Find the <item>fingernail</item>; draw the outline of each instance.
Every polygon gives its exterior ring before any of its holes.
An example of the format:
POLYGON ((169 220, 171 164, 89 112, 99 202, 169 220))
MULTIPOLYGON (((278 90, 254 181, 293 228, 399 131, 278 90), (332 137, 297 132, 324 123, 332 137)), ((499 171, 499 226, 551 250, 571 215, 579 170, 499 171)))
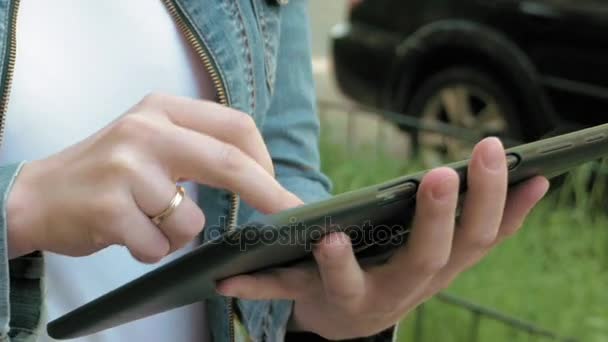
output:
POLYGON ((482 162, 485 167, 489 170, 494 171, 498 170, 502 167, 505 162, 505 157, 503 148, 502 144, 498 138, 493 137, 487 138, 489 146, 484 150, 482 157, 482 162))
POLYGON ((348 235, 346 233, 342 232, 334 232, 336 233, 331 233, 327 238, 329 239, 329 243, 332 245, 337 246, 345 246, 349 244, 350 243, 350 239, 348 235))
POLYGON ((433 187, 432 191, 432 195, 435 200, 442 201, 448 198, 455 190, 453 184, 452 185, 453 181, 448 177, 446 177, 433 187))
POLYGON ((331 233, 327 235, 323 239, 323 244, 319 246, 321 254, 328 259, 334 259, 343 256, 350 242, 350 238, 346 234, 341 232, 331 233))

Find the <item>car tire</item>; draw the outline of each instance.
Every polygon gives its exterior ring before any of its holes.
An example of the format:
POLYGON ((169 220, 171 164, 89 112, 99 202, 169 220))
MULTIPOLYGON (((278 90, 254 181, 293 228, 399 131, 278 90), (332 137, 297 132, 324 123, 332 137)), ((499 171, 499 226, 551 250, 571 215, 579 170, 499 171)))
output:
MULTIPOLYGON (((483 70, 475 69, 471 67, 459 66, 442 70, 423 81, 418 89, 411 98, 406 110, 407 114, 420 118, 423 122, 438 121, 464 128, 472 129, 484 136, 491 136, 506 137, 518 141, 522 140, 522 123, 517 110, 517 103, 504 86, 491 75, 483 70)), ((455 138, 446 137, 436 133, 419 131, 414 132, 410 130, 414 152, 420 157, 424 166, 431 167, 437 166, 449 161, 459 160, 468 157, 472 145, 469 141, 465 143, 455 138)))

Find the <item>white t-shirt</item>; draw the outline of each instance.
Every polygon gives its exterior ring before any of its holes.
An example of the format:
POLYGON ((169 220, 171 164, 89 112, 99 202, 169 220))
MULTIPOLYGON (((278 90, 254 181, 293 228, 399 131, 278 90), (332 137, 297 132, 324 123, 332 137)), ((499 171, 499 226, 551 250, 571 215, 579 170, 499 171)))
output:
MULTIPOLYGON (((0 153, 0 165, 22 160, 38 159, 60 151, 94 133, 130 108, 149 92, 160 91, 177 95, 211 99, 214 93, 212 84, 202 64, 183 37, 160 0, 22 0, 18 15, 16 67, 7 116, 5 140, 0 153)), ((47 292, 48 318, 53 319, 157 267, 138 263, 123 247, 111 247, 92 256, 83 258, 70 258, 47 253, 47 292)), ((76 341, 177 341, 205 341, 207 334, 203 304, 195 304, 102 332, 76 341)), ((189 195, 195 199, 194 186, 188 186, 189 195)))

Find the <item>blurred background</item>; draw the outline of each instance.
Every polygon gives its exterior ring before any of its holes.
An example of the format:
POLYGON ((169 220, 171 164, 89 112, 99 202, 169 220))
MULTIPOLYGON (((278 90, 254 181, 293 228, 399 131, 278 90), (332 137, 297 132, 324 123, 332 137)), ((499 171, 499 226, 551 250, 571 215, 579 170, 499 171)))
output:
MULTIPOLYGON (((608 0, 310 0, 313 41, 313 60, 322 126, 322 157, 324 170, 333 180, 335 194, 384 181, 397 176, 467 157, 473 144, 486 136, 498 136, 510 146, 607 122, 608 92, 608 0)), ((404 319, 399 332, 399 341, 608 341, 608 271, 607 162, 600 161, 582 166, 561 179, 527 221, 522 232, 498 248, 485 260, 458 279, 450 288, 404 319)))

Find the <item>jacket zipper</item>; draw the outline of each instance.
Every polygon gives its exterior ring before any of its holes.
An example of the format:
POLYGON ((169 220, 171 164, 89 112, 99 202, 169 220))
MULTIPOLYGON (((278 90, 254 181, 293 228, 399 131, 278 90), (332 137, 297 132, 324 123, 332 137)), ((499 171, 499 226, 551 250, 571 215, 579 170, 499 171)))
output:
POLYGON ((0 110, 0 146, 3 144, 4 134, 6 120, 13 77, 16 58, 16 40, 17 18, 20 0, 13 0, 9 9, 9 27, 7 43, 5 49, 5 55, 8 60, 4 64, 4 69, 2 73, 1 87, 0 110))
MULTIPOLYGON (((174 0, 163 0, 164 4, 175 21, 180 30, 201 60, 206 70, 209 74, 217 94, 219 103, 225 106, 231 106, 227 94, 225 84, 218 71, 215 63, 210 56, 206 46, 195 33, 190 23, 174 0)), ((230 194, 230 206, 227 224, 227 231, 231 233, 236 227, 239 208, 239 196, 235 194, 230 194)), ((235 323, 234 302, 232 298, 226 298, 226 305, 229 318, 229 331, 230 341, 235 341, 235 323)))
MULTIPOLYGON (((0 84, 0 90, 1 94, 0 103, 0 146, 2 145, 8 108, 16 58, 16 42, 17 16, 20 3, 20 0, 13 0, 9 9, 9 17, 10 17, 8 37, 5 49, 5 54, 8 59, 4 67, 0 84)), ((163 0, 170 14, 174 19, 180 30, 184 35, 202 61, 204 66, 209 74, 217 94, 219 103, 226 106, 230 105, 227 95, 225 86, 212 59, 210 58, 205 46, 197 37, 185 19, 173 0, 163 0)), ((235 194, 231 194, 230 201, 231 202, 227 227, 228 232, 234 230, 236 227, 239 205, 239 196, 235 194)), ((234 327, 234 315, 233 300, 227 297, 227 306, 230 323, 229 333, 231 342, 235 340, 234 327)))

